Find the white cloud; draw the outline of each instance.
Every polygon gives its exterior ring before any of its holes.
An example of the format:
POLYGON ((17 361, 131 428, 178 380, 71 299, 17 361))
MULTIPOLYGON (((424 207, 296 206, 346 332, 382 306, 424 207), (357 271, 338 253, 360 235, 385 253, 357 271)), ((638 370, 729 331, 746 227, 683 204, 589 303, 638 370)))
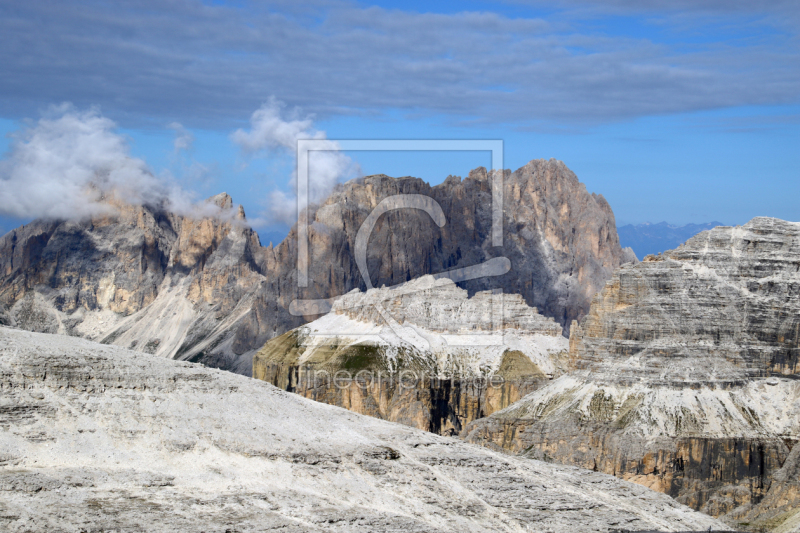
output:
POLYGON ((30 121, 12 136, 12 144, 8 156, 0 162, 0 214, 20 218, 36 218, 75 219, 113 211, 112 207, 102 199, 111 193, 117 199, 133 204, 166 204, 172 211, 187 213, 195 208, 190 194, 167 178, 155 176, 144 161, 131 155, 126 139, 116 132, 116 124, 111 120, 102 116, 95 107, 82 111, 69 104, 53 107, 38 121, 30 121))
POLYGON ((175 131, 175 138, 173 144, 175 153, 178 153, 182 151, 187 151, 191 149, 195 140, 194 135, 183 127, 183 125, 177 122, 172 122, 167 127, 175 131))
POLYGON ((297 221, 297 200, 296 196, 291 196, 279 190, 273 190, 268 194, 267 201, 269 208, 267 212, 262 213, 263 223, 264 225, 277 222, 291 225, 297 221))
MULTIPOLYGON (((326 140, 325 132, 314 129, 311 117, 299 118, 297 110, 293 111, 294 116, 288 119, 282 118, 283 105, 273 98, 253 113, 250 119, 251 127, 249 131, 238 129, 231 136, 232 141, 240 147, 244 154, 250 157, 277 152, 282 152, 297 158, 297 140, 302 139, 326 140)), ((350 158, 340 151, 338 144, 333 141, 322 142, 327 151, 314 151, 309 154, 309 200, 314 203, 323 200, 333 189, 336 184, 349 177, 355 177, 359 171, 358 165, 350 158)), ((264 218, 273 222, 292 224, 297 221, 297 197, 276 189, 268 195, 269 211, 264 214, 264 218)), ((296 174, 288 184, 291 188, 296 188, 296 174)))
POLYGON ((283 104, 271 97, 270 101, 254 112, 250 118, 251 126, 250 131, 239 129, 232 134, 231 138, 245 153, 252 154, 264 150, 282 148, 292 150, 296 149, 296 140, 301 139, 325 139, 325 133, 313 130, 313 122, 310 117, 302 120, 285 120, 280 116, 283 104))

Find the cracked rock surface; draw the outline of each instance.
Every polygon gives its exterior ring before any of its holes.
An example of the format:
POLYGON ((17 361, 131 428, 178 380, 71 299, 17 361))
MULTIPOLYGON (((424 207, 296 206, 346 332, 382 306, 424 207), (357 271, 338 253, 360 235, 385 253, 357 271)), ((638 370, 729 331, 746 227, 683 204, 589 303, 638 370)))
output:
POLYGON ((800 224, 769 218, 757 218, 740 227, 720 227, 699 234, 675 250, 620 268, 594 299, 588 316, 571 330, 570 358, 575 371, 559 378, 516 403, 468 427, 469 440, 559 462, 599 470, 663 491, 696 509, 751 528, 774 528, 800 508, 798 465, 800 425, 800 224))
POLYGON ((476 531, 607 531, 614 529, 673 531, 723 529, 723 524, 648 489, 600 473, 517 458, 459 441, 307 400, 263 382, 185 362, 179 362, 75 338, 0 328, 0 529, 7 531, 209 531, 317 531, 476 531))
POLYGON ((305 397, 365 414, 446 435, 457 435, 470 422, 507 406, 565 371, 569 341, 561 335, 561 327, 551 318, 540 315, 535 308, 527 306, 520 295, 479 292, 471 297, 450 280, 424 276, 393 288, 372 289, 366 292, 353 291, 336 300, 329 314, 268 342, 253 358, 253 376, 305 397))

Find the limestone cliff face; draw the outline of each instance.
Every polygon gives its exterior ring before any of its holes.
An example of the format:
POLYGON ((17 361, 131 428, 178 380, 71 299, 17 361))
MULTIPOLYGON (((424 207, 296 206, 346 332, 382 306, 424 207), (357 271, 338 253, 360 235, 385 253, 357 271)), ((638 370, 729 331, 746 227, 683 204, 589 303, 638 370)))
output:
MULTIPOLYGON (((578 368, 599 369, 626 361, 634 354, 639 362, 646 360, 651 373, 660 372, 665 382, 672 380, 705 382, 711 377, 716 381, 736 381, 746 377, 796 375, 800 370, 800 228, 799 224, 768 218, 756 218, 744 226, 735 228, 721 227, 698 235, 679 248, 659 256, 649 256, 639 265, 622 269, 614 275, 593 303, 591 311, 572 337, 572 352, 578 368)), ((618 369, 634 379, 638 374, 636 367, 630 364, 618 369)))
POLYGON ((0 240, 0 318, 7 323, 34 331, 75 335, 151 353, 196 361, 249 373, 251 354, 236 359, 252 347, 235 345, 264 283, 265 259, 257 235, 246 226, 243 211, 234 209, 230 196, 222 194, 212 198, 201 208, 214 216, 195 218, 175 215, 153 206, 134 206, 114 201, 114 214, 81 221, 38 221, 11 232, 0 240))
POLYGON ((461 281, 460 286, 472 293, 493 288, 521 295, 526 304, 565 327, 588 311, 590 299, 620 263, 630 259, 619 246, 613 213, 603 197, 588 193, 572 172, 560 161, 536 160, 514 172, 504 171, 503 247, 492 247, 492 182, 484 169, 476 169, 464 180, 453 176, 434 188, 416 178, 368 177, 341 185, 325 202, 309 211, 309 286, 297 287, 298 229, 294 228, 282 243, 264 248, 226 194, 212 199, 219 212, 180 217, 157 206, 128 206, 117 201, 115 214, 82 221, 38 221, 7 234, 0 241, 0 321, 30 330, 68 334, 250 374, 253 354, 267 341, 320 316, 308 310, 303 317, 289 312, 296 299, 327 299, 367 287, 354 255, 357 232, 371 211, 385 198, 400 194, 419 194, 435 199, 445 216, 445 226, 436 225, 427 213, 412 209, 393 210, 379 218, 367 246, 368 271, 373 286, 392 286, 428 274, 475 266, 494 258, 508 258, 512 268, 504 275, 461 281))
POLYGON ((253 358, 254 377, 314 400, 339 406, 361 413, 442 434, 458 434, 469 422, 508 406, 565 370, 568 342, 561 334, 560 326, 526 305, 520 296, 480 292, 470 298, 450 280, 426 276, 391 289, 373 289, 365 293, 354 291, 337 300, 328 315, 270 341, 253 358))
MULTIPOLYGON (((471 292, 499 288, 506 293, 521 294, 526 302, 568 329, 572 320, 580 318, 588 311, 591 299, 620 264, 630 259, 620 247, 613 213, 603 196, 588 193, 585 187, 561 161, 534 160, 516 171, 503 172, 503 247, 492 247, 492 183, 500 174, 493 176, 482 168, 472 171, 467 178, 450 177, 440 185, 432 187, 420 179, 373 176, 346 183, 311 214, 310 239, 309 298, 341 295, 355 288, 367 289, 353 257, 357 232, 372 209, 389 196, 401 194, 419 194, 431 197, 441 206, 446 222, 440 228, 424 211, 401 209, 387 213, 378 220, 367 246, 367 262, 373 287, 393 286, 421 276, 479 264, 493 257, 507 257, 511 262, 511 271, 501 276, 466 281, 458 284, 471 292)), ((294 229, 285 243, 294 243, 296 236, 294 229)))
POLYGON ((734 510, 725 517, 731 523, 747 523, 766 530, 771 530, 775 533, 795 533, 800 531, 800 484, 800 446, 794 445, 781 468, 774 473, 770 488, 765 494, 764 498, 756 505, 744 505, 734 510))
POLYGON ((596 469, 664 491, 690 506, 733 522, 757 523, 761 505, 782 510, 800 505, 795 489, 786 489, 784 468, 800 436, 800 388, 798 360, 800 336, 800 224, 759 217, 741 227, 721 227, 699 234, 677 249, 619 269, 592 302, 591 312, 570 333, 570 364, 575 370, 500 412, 469 427, 469 439, 560 462, 596 469))

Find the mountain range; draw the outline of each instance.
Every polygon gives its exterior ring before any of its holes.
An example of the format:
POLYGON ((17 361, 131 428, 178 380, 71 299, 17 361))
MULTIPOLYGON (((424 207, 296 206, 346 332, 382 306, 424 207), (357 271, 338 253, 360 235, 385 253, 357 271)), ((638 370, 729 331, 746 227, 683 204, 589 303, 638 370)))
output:
POLYGON ((666 222, 656 223, 646 223, 635 225, 630 224, 617 227, 617 230, 622 246, 629 247, 634 251, 637 257, 641 259, 649 255, 655 255, 675 248, 700 232, 712 229, 723 224, 719 222, 715 222, 696 224, 692 223, 681 226, 671 225, 666 222))
MULTIPOLYGON (((732 527, 786 533, 800 532, 800 388, 800 224, 761 216, 742 226, 710 228, 656 255, 622 247, 611 208, 601 195, 591 193, 560 160, 535 160, 513 172, 478 169, 435 186, 413 177, 368 176, 339 185, 325 201, 309 207, 283 241, 264 247, 239 206, 223 192, 190 212, 173 213, 167 205, 131 205, 109 194, 107 214, 75 220, 36 220, 0 238, 0 488, 11 496, 0 504, 0 520, 20 532, 60 522, 70 508, 71 529, 174 530, 243 529, 420 531, 431 530, 682 530, 732 527)), ((661 242, 701 228, 660 224, 632 229, 661 242)))
POLYGON ((326 300, 356 289, 396 285, 424 275, 479 267, 496 258, 514 266, 495 274, 457 282, 471 294, 490 288, 519 295, 542 314, 554 318, 567 333, 572 320, 585 316, 592 298, 617 266, 633 258, 619 246, 612 209, 601 195, 590 194, 563 162, 535 160, 514 172, 508 171, 493 176, 481 167, 464 179, 452 176, 435 188, 419 179, 372 176, 345 183, 307 213, 308 282, 304 288, 298 282, 298 226, 281 243, 265 247, 246 222, 244 211, 224 192, 206 203, 219 211, 214 217, 177 215, 162 205, 135 206, 109 199, 113 214, 77 220, 39 220, 10 232, 0 239, 0 323, 40 332, 66 334, 251 375, 253 356, 268 340, 328 312, 321 307, 290 311, 295 300, 326 300), (431 198, 440 211, 442 226, 418 209, 393 209, 376 220, 365 249, 365 265, 359 266, 355 253, 359 229, 382 200, 399 195, 431 198), (503 183, 502 246, 493 246, 493 183, 503 183))

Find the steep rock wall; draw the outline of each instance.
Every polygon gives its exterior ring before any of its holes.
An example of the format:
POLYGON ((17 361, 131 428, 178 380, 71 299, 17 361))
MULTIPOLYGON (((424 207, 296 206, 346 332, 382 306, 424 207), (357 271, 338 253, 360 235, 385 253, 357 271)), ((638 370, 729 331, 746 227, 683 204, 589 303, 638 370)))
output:
POLYGON ((593 468, 664 491, 693 507, 736 523, 757 523, 760 505, 773 495, 784 503, 772 507, 784 509, 800 504, 791 490, 783 490, 779 475, 800 436, 800 387, 798 362, 800 314, 800 224, 760 217, 741 227, 721 227, 698 235, 677 249, 621 268, 595 297, 589 314, 570 331, 570 373, 502 411, 467 428, 470 440, 560 462, 593 468))
POLYGON ((114 214, 77 221, 36 221, 4 236, 0 241, 0 321, 32 331, 75 335, 168 357, 186 359, 250 374, 252 351, 243 357, 254 340, 263 342, 270 337, 258 333, 250 343, 235 345, 265 282, 265 258, 256 233, 247 227, 243 210, 234 208, 230 196, 223 194, 211 198, 201 210, 214 215, 207 218, 174 215, 157 206, 134 206, 113 200, 114 214))
MULTIPOLYGON (((367 263, 372 286, 393 286, 421 276, 479 264, 493 257, 505 257, 511 260, 511 270, 502 275, 461 282, 459 286, 472 293, 493 288, 522 295, 526 303, 537 308, 543 315, 552 317, 565 328, 588 311, 592 296, 600 289, 616 267, 629 259, 619 245, 613 213, 603 196, 588 193, 585 187, 561 161, 534 160, 514 172, 492 173, 480 168, 473 171, 464 179, 452 176, 434 188, 417 178, 392 178, 380 175, 352 181, 342 186, 310 214, 309 239, 310 243, 309 290, 304 292, 307 298, 323 298, 343 294, 355 288, 367 289, 353 257, 357 232, 371 211, 385 198, 401 194, 419 194, 433 198, 441 208, 447 222, 440 228, 428 214, 414 209, 400 209, 386 213, 377 221, 367 247, 367 263), (503 179, 503 246, 492 246, 492 185, 503 179)), ((284 245, 294 245, 297 231, 293 229, 284 245)))
POLYGON ((426 276, 392 289, 374 289, 364 293, 354 291, 337 300, 332 311, 324 317, 269 341, 253 359, 253 375, 278 387, 318 401, 441 434, 458 435, 468 423, 506 407, 562 372, 565 365, 568 343, 557 324, 526 305, 518 295, 478 293, 471 298, 450 280, 426 276), (394 324, 386 323, 381 312, 387 312, 394 324))

